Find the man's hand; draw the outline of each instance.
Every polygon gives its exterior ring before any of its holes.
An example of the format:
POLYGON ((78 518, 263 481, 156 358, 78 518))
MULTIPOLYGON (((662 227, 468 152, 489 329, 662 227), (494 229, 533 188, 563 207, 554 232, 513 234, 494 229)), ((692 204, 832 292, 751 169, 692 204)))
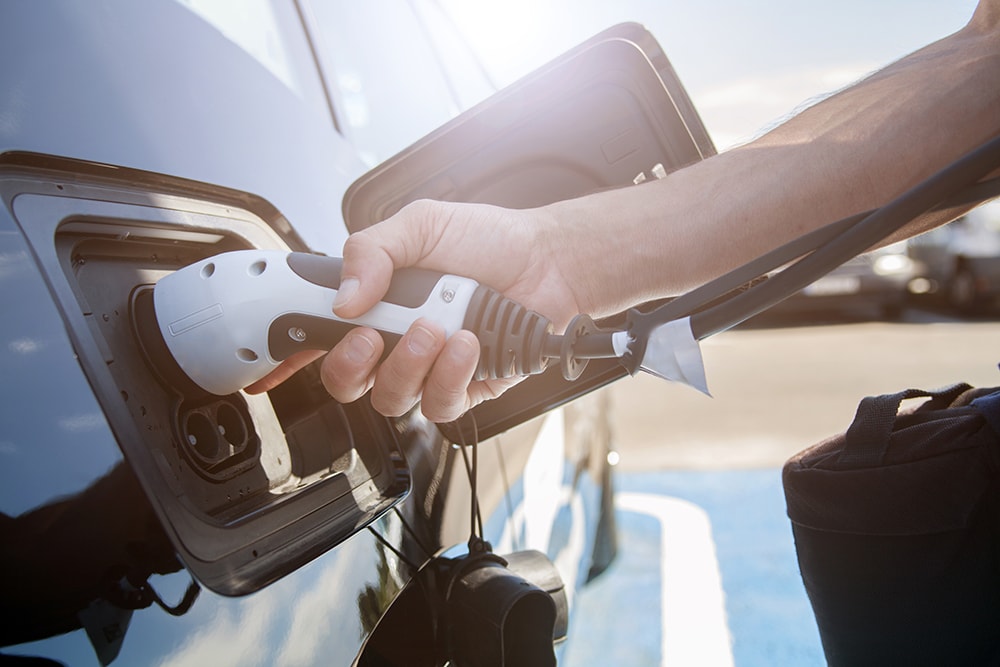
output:
MULTIPOLYGON (((479 205, 422 201, 413 203, 388 220, 351 236, 344 246, 341 280, 334 308, 338 316, 349 319, 359 317, 383 298, 395 269, 414 266, 472 278, 549 317, 557 326, 564 326, 578 311, 575 297, 543 249, 546 216, 540 210, 522 211, 479 205)), ((415 322, 381 364, 384 342, 379 332, 363 326, 352 330, 327 354, 320 369, 325 388, 338 402, 353 402, 370 390, 373 407, 387 416, 402 416, 419 402, 425 417, 436 422, 452 421, 477 404, 500 394, 521 379, 472 381, 480 354, 479 342, 473 333, 461 330, 447 339, 442 326, 423 318, 415 322)), ((267 391, 320 355, 303 352, 246 390, 253 392, 267 391)))

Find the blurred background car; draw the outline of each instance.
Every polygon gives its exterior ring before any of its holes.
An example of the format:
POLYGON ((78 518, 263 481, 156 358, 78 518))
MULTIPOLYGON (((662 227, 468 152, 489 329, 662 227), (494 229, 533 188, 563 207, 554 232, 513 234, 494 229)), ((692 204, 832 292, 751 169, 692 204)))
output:
POLYGON ((919 261, 909 256, 906 242, 899 242, 855 257, 770 309, 762 318, 785 315, 808 317, 840 316, 848 314, 858 317, 893 320, 900 317, 913 290, 922 290, 922 270, 919 261))
POLYGON ((994 200, 947 224, 909 240, 908 254, 922 266, 923 291, 964 315, 975 315, 996 307, 1000 291, 1000 201, 994 200))

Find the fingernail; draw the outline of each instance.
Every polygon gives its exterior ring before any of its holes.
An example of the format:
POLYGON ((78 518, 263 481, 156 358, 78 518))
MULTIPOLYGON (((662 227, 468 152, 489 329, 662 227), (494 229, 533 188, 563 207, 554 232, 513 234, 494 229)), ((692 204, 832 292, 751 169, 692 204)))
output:
POLYGON ((418 355, 424 355, 435 346, 435 337, 429 330, 421 326, 415 326, 409 333, 407 337, 407 345, 411 352, 418 355))
POLYGON ((342 279, 333 302, 333 309, 337 310, 347 305, 357 292, 360 284, 358 279, 349 277, 342 279))
POLYGON ((464 362, 476 357, 478 353, 473 342, 463 337, 455 337, 455 342, 451 348, 451 352, 456 362, 464 362))
POLYGON ((352 363, 363 364, 369 361, 373 355, 375 351, 373 344, 364 335, 356 335, 351 337, 347 344, 345 352, 346 356, 352 363))

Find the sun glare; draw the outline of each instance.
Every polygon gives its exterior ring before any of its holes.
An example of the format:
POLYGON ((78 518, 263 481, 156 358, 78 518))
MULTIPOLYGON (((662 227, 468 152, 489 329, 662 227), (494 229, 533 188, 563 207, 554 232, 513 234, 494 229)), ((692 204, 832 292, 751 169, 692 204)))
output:
POLYGON ((558 17, 566 15, 559 2, 539 2, 535 0, 509 0, 502 2, 479 0, 441 0, 441 4, 448 12, 497 81, 503 86, 556 56, 572 44, 566 44, 569 35, 561 27, 558 17))

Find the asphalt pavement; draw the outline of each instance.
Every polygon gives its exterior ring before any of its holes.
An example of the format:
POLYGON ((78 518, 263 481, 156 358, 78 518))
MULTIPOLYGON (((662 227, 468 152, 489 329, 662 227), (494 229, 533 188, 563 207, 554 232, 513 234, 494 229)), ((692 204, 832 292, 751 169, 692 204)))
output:
POLYGON ((559 661, 562 667, 742 666, 825 665, 811 608, 801 584, 780 481, 780 467, 790 455, 848 426, 861 397, 910 387, 933 388, 962 380, 979 386, 1000 386, 1000 321, 961 322, 932 312, 910 311, 901 322, 836 321, 820 325, 793 321, 757 324, 721 334, 702 343, 711 397, 646 376, 622 380, 610 387, 616 444, 620 457, 616 478, 620 552, 610 569, 580 592, 569 640, 559 661))

